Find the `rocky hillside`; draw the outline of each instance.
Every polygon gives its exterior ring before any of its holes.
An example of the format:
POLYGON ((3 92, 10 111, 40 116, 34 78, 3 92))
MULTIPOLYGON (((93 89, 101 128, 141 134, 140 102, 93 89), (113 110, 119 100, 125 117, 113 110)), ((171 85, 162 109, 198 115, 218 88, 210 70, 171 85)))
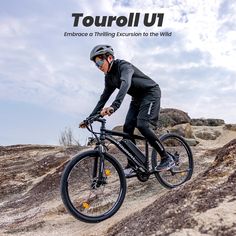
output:
POLYGON ((52 207, 48 208, 46 204, 52 204, 55 200, 59 201, 59 186, 60 176, 65 164, 73 154, 77 152, 76 148, 69 148, 65 149, 61 147, 34 145, 18 145, 14 146, 0 147, 0 184, 1 188, 0 195, 0 229, 4 229, 5 233, 11 234, 22 232, 32 231, 44 225, 45 223, 44 216, 52 214, 52 209, 60 215, 60 211, 64 212, 63 204, 58 204, 56 208, 52 207))
MULTIPOLYGON (((221 147, 228 142, 234 138, 236 138, 235 132, 236 130, 236 124, 225 124, 224 120, 220 119, 206 118, 193 119, 189 117, 189 116, 186 112, 176 109, 170 108, 161 109, 158 125, 155 131, 158 136, 159 136, 167 132, 173 132, 178 134, 184 137, 188 143, 192 146, 205 146, 209 149, 213 149, 219 147, 221 147)), ((116 126, 113 130, 119 131, 123 131, 123 126, 116 126)), ((135 128, 135 133, 140 135, 140 132, 135 128)))
MULTIPOLYGON (((77 153, 84 150, 76 147, 66 148, 55 146, 28 145, 0 146, 0 235, 34 236, 51 235, 67 235, 71 236, 96 235, 182 235, 200 235, 206 233, 210 235, 235 235, 235 225, 232 219, 236 213, 235 208, 235 160, 236 140, 232 141, 236 136, 236 130, 235 125, 224 124, 221 120, 217 124, 212 121, 192 121, 185 112, 180 120, 178 120, 178 109, 171 113, 169 109, 167 112, 173 125, 165 127, 162 131, 170 130, 182 134, 191 144, 195 162, 195 166, 193 179, 178 189, 169 191, 163 188, 154 177, 143 183, 134 178, 127 180, 127 192, 125 200, 118 213, 106 221, 96 224, 87 224, 74 219, 65 209, 60 198, 59 185, 62 171, 66 163, 77 153)), ((123 155, 115 148, 111 146, 109 152, 117 158, 125 166, 126 161, 123 155)))
POLYGON ((171 235, 175 236, 192 235, 236 235, 236 225, 235 221, 236 207, 236 139, 234 139, 220 150, 214 161, 207 170, 202 173, 193 181, 174 191, 173 190, 166 193, 145 209, 123 220, 109 230, 109 235, 171 235))

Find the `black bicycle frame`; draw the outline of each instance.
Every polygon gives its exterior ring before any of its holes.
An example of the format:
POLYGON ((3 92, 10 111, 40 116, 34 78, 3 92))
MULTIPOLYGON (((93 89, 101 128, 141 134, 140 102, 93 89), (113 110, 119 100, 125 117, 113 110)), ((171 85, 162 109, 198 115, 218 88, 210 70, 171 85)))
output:
MULTIPOLYGON (((123 153, 124 153, 128 160, 130 160, 136 170, 140 170, 143 172, 148 173, 149 171, 149 153, 148 149, 149 149, 147 140, 142 136, 137 135, 133 135, 131 137, 129 134, 121 132, 109 130, 105 128, 105 124, 106 122, 104 119, 100 118, 96 120, 101 123, 100 133, 100 137, 98 138, 95 132, 91 129, 88 130, 93 133, 95 136, 97 141, 96 148, 100 154, 101 161, 99 161, 99 177, 102 177, 104 159, 105 145, 105 140, 107 140, 113 144, 123 153), (113 136, 117 136, 129 139, 134 139, 141 140, 145 141, 145 151, 146 161, 144 164, 139 162, 137 158, 130 153, 121 143, 112 137, 113 136)), ((96 176, 96 172, 94 167, 94 173, 93 171, 94 176, 96 176)), ((97 165, 97 159, 95 162, 95 168, 97 165)))
POLYGON ((118 141, 114 138, 111 136, 117 136, 129 139, 132 137, 129 134, 121 132, 104 129, 101 131, 103 131, 105 135, 105 139, 107 140, 116 146, 122 153, 126 155, 127 159, 131 161, 134 165, 134 168, 139 169, 144 172, 148 172, 149 160, 148 142, 147 141, 144 137, 138 135, 134 135, 133 134, 132 139, 142 140, 145 140, 145 153, 146 161, 144 165, 138 161, 138 159, 134 156, 118 141))

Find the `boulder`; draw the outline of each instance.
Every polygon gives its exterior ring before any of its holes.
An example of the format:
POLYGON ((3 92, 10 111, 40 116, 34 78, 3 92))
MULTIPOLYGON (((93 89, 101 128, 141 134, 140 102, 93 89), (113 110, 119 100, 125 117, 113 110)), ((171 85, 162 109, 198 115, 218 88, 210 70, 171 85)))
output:
POLYGON ((188 138, 193 138, 193 132, 190 124, 188 123, 184 124, 182 124, 176 125, 170 129, 170 133, 171 132, 175 133, 183 137, 188 138))
POLYGON ((123 125, 117 125, 119 126, 115 126, 112 130, 114 131, 123 132, 123 125))
POLYGON ((174 126, 180 124, 186 123, 190 123, 191 119, 186 112, 177 109, 169 108, 164 108, 166 109, 161 109, 159 119, 159 126, 163 127, 174 126))
POLYGON ((200 118, 196 119, 191 119, 191 123, 190 124, 194 126, 220 126, 225 124, 224 120, 220 119, 211 119, 200 118))
MULTIPOLYGON (((111 130, 119 132, 123 132, 123 125, 120 125, 115 127, 111 130)), ((136 135, 141 135, 141 134, 137 128, 135 128, 134 133, 136 135)))
POLYGON ((200 141, 195 140, 197 139, 191 138, 185 138, 185 141, 191 146, 195 146, 200 143, 198 142, 200 141))
MULTIPOLYGON (((158 128, 168 127, 172 127, 179 124, 183 124, 190 123, 191 121, 191 119, 185 111, 184 113, 184 111, 172 108, 162 108, 160 112, 158 123, 157 122, 158 128)), ((123 126, 121 125, 113 128, 113 130, 122 132, 123 130, 123 126)), ((139 133, 138 130, 134 131, 138 134, 139 133)))
POLYGON ((226 124, 224 128, 231 131, 236 131, 236 124, 226 124))
POLYGON ((221 134, 222 133, 217 130, 206 128, 201 129, 203 130, 199 130, 195 132, 195 136, 198 138, 205 140, 214 140, 218 138, 221 134))

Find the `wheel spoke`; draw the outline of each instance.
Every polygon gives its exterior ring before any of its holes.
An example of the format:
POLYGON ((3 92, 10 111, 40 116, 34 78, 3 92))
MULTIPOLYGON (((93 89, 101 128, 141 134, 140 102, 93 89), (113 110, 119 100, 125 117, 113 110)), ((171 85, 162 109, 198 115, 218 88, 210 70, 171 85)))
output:
POLYGON ((67 207, 68 210, 75 216, 76 211, 76 217, 88 222, 96 222, 109 217, 117 211, 123 202, 126 190, 126 181, 121 167, 114 158, 109 157, 104 157, 103 173, 102 177, 98 177, 99 173, 100 160, 94 161, 99 157, 87 155, 81 158, 71 167, 66 167, 68 170, 67 176, 63 176, 68 184, 65 187, 62 192, 63 201, 67 207), (95 172, 97 176, 94 176, 95 172))
MULTIPOLYGON (((182 138, 177 135, 173 134, 168 134, 164 135, 161 141, 167 153, 172 157, 175 162, 175 166, 169 170, 160 172, 156 172, 155 175, 159 182, 165 187, 169 188, 173 188, 178 186, 182 184, 191 178, 193 169, 193 162, 191 150, 190 148, 183 138, 182 138)), ((156 151, 152 151, 152 163, 154 169, 158 164, 160 162, 160 158, 156 151)))

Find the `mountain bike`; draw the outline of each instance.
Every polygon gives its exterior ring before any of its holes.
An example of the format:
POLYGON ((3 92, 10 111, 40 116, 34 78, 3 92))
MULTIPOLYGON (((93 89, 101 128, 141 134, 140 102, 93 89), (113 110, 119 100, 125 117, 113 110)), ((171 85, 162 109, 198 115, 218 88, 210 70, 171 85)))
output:
POLYGON ((148 180, 151 175, 155 175, 160 184, 167 188, 172 189, 182 184, 191 178, 193 171, 193 158, 191 150, 189 146, 184 139, 176 134, 171 133, 167 133, 161 136, 160 140, 168 153, 175 160, 175 166, 169 170, 160 172, 155 170, 160 161, 160 156, 154 148, 150 150, 148 142, 143 136, 137 135, 130 136, 126 133, 106 129, 105 125, 106 121, 101 115, 96 115, 85 120, 87 129, 92 133, 96 141, 95 149, 76 154, 69 162, 64 169, 61 179, 61 197, 66 208, 74 217, 82 221, 90 223, 94 223, 102 221, 110 217, 116 213, 121 206, 124 200, 126 192, 126 178, 121 165, 117 159, 108 153, 107 146, 107 142, 115 145, 127 158, 133 164, 137 179, 143 182, 148 180), (130 139, 141 140, 145 142, 145 151, 141 151, 130 139), (95 132, 92 125, 95 121, 101 123, 100 132, 95 132))

